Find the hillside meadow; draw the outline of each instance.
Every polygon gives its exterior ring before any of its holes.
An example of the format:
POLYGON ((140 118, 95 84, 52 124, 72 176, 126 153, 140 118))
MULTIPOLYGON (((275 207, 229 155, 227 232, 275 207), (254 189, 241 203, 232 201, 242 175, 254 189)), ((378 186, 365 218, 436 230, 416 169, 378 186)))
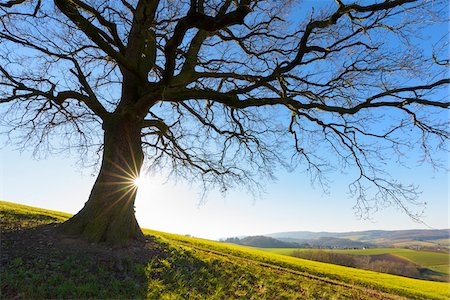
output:
POLYGON ((450 287, 448 283, 419 280, 305 260, 249 248, 150 230, 144 230, 147 239, 145 244, 131 246, 127 248, 111 248, 106 245, 98 245, 59 234, 56 225, 71 215, 0 201, 0 211, 2 235, 1 252, 1 298, 25 299, 62 298, 206 299, 232 299, 236 298, 255 299, 375 299, 448 299, 450 287))

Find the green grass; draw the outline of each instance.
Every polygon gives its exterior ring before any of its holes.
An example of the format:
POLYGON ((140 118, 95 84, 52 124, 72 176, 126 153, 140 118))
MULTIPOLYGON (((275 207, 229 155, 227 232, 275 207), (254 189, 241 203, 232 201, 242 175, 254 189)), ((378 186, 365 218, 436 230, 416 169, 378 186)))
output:
POLYGON ((435 266, 430 266, 429 269, 433 270, 433 271, 442 273, 446 274, 450 274, 450 266, 448 265, 433 265, 435 266))
MULTIPOLYGON (((395 299, 404 297, 420 299, 448 299, 450 284, 419 280, 305 260, 240 246, 149 230, 144 230, 145 234, 153 236, 155 241, 152 245, 158 249, 158 253, 145 263, 134 262, 131 257, 121 263, 122 267, 119 273, 114 262, 103 262, 96 257, 86 254, 79 256, 64 256, 57 259, 53 257, 16 258, 11 260, 1 274, 2 293, 5 289, 15 289, 24 298, 138 298, 161 299, 230 299, 235 298, 262 299, 395 299)), ((4 224, 9 222, 22 229, 35 226, 31 220, 36 220, 39 224, 62 221, 70 215, 4 202, 0 202, 0 216, 4 224), (5 223, 2 216, 9 216, 5 223), (23 217, 24 224, 20 224, 23 217)))
POLYGON ((285 255, 289 255, 289 256, 294 252, 292 251, 301 250, 303 249, 289 248, 256 248, 262 251, 268 252, 276 254, 285 255))
POLYGON ((437 246, 437 244, 432 241, 407 241, 405 242, 401 241, 403 242, 397 242, 392 244, 393 247, 429 247, 431 248, 437 246))
POLYGON ((66 213, 49 210, 27 206, 9 202, 0 201, 0 222, 2 231, 9 230, 19 229, 24 228, 30 228, 38 226, 43 224, 47 224, 53 222, 60 222, 65 220, 72 215, 66 213))
POLYGON ((95 298, 129 298, 130 295, 143 294, 142 281, 139 276, 135 276, 134 267, 137 275, 144 272, 139 270, 137 265, 130 265, 130 269, 124 269, 124 276, 114 277, 110 274, 115 272, 114 265, 97 264, 94 257, 89 256, 83 257, 69 256, 59 260, 51 260, 43 257, 24 260, 18 258, 12 261, 8 267, 2 271, 1 276, 2 298, 27 299, 72 298, 78 299, 95 298), (12 297, 7 293, 14 289, 17 294, 12 297))

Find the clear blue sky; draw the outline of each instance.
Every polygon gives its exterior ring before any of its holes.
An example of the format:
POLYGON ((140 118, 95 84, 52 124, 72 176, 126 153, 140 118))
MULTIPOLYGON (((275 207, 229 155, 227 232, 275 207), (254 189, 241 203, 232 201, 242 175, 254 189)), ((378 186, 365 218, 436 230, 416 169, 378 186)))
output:
MULTIPOLYGON (((229 236, 261 234, 282 231, 306 230, 315 231, 347 231, 354 230, 427 228, 426 226, 414 222, 396 208, 387 208, 373 215, 372 220, 358 220, 352 210, 355 200, 347 198, 345 176, 341 177, 332 184, 331 191, 327 196, 320 188, 313 189, 305 175, 300 173, 278 173, 278 180, 266 186, 267 193, 257 200, 245 192, 232 191, 224 198, 218 193, 210 193, 206 203, 199 205, 199 190, 182 182, 175 183, 171 181, 165 183, 163 178, 145 176, 144 183, 139 192, 136 204, 137 219, 142 227, 183 234, 215 239, 229 236)), ((92 170, 79 168, 76 163, 78 157, 50 157, 37 161, 31 158, 31 152, 20 153, 9 147, 1 149, 0 164, 0 199, 20 203, 74 213, 81 209, 88 196, 95 178, 91 176, 92 170)), ((412 167, 408 170, 396 168, 395 173, 405 181, 420 184, 422 191, 421 199, 428 202, 423 220, 432 228, 449 228, 448 186, 449 182, 447 173, 434 174, 428 167, 412 167)))
MULTIPOLYGON (((255 198, 243 191, 230 191, 224 199, 218 192, 211 192, 204 203, 199 203, 201 191, 181 181, 177 183, 170 181, 165 183, 165 176, 144 176, 143 183, 139 191, 136 206, 137 219, 142 227, 171 232, 215 239, 223 237, 260 234, 283 231, 307 230, 312 231, 348 231, 378 229, 389 230, 419 228, 430 228, 423 224, 416 223, 396 208, 386 208, 373 215, 371 220, 359 220, 354 214, 352 208, 356 201, 347 196, 347 185, 352 179, 343 174, 333 174, 335 180, 331 185, 329 194, 324 194, 320 187, 315 188, 311 187, 309 178, 300 172, 288 173, 279 171, 277 181, 269 183, 262 198, 255 198)), ((81 209, 87 199, 95 178, 90 174, 95 173, 92 169, 81 169, 77 164, 78 156, 52 156, 36 161, 30 152, 20 153, 9 146, 0 149, 0 199, 25 204, 74 213, 81 209)), ((388 171, 403 182, 419 185, 422 191, 420 201, 426 201, 428 205, 424 213, 423 221, 432 228, 449 228, 449 181, 448 172, 435 173, 428 165, 420 166, 413 160, 408 161, 409 169, 403 169, 395 165, 388 165, 388 171)), ((441 159, 449 163, 448 154, 442 154, 441 159)), ((4 144, 4 137, 0 136, 0 146, 4 144)), ((443 30, 448 30, 447 26, 442 26, 443 30)))

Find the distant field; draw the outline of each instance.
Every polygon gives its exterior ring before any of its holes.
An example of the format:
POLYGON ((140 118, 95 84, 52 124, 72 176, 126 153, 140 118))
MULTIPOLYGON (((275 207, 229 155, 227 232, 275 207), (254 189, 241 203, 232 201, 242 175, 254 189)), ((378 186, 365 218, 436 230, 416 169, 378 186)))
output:
MULTIPOLYGON (((434 271, 449 274, 450 262, 450 258, 449 254, 436 252, 421 251, 399 248, 374 248, 372 249, 332 250, 325 250, 327 251, 331 251, 339 253, 343 253, 359 255, 367 255, 390 254, 396 255, 396 256, 408 259, 416 264, 430 269, 434 271)), ((260 248, 260 250, 283 255, 291 255, 293 251, 297 249, 289 248, 260 248)), ((298 249, 301 251, 310 249, 298 249)))
POLYGON ((433 240, 433 242, 449 247, 450 245, 450 238, 443 238, 445 239, 441 239, 433 240))
POLYGON ((435 240, 431 240, 433 241, 410 241, 393 243, 392 246, 395 247, 428 247, 432 248, 437 247, 437 242, 436 244, 435 240))
POLYGON ((355 235, 350 235, 340 236, 340 238, 351 239, 349 240, 361 241, 371 243, 377 245, 381 247, 394 247, 406 248, 411 247, 436 248, 442 247, 446 249, 450 249, 450 238, 435 239, 431 239, 427 238, 423 240, 411 240, 410 241, 411 237, 405 239, 404 237, 396 239, 394 238, 388 238, 384 237, 376 238, 369 238, 364 235, 353 234, 355 235))
POLYGON ((383 254, 387 253, 396 255, 397 256, 405 258, 417 264, 431 269, 438 266, 446 266, 446 270, 442 269, 447 274, 449 274, 450 257, 449 254, 436 252, 422 251, 418 251, 409 249, 395 248, 375 248, 377 249, 345 250, 331 250, 334 252, 362 255, 366 255, 383 254))
POLYGON ((446 274, 450 274, 450 269, 449 265, 438 265, 434 266, 430 266, 429 269, 433 270, 433 271, 442 273, 446 274))

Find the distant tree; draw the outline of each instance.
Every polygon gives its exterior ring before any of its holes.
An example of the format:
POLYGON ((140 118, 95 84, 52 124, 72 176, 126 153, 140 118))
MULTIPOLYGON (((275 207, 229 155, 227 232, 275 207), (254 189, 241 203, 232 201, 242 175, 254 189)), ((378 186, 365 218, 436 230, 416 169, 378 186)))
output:
POLYGON ((300 244, 296 243, 288 242, 281 241, 271 237, 263 236, 248 236, 241 239, 237 238, 234 238, 235 240, 232 238, 227 239, 228 242, 244 245, 253 247, 270 248, 300 248, 300 244))
POLYGON ((393 0, 352 2, 340 0, 330 1, 324 9, 310 11, 306 5, 297 1, 257 0, 101 0, 12 0, 0 2, 0 83, 1 121, 9 137, 24 147, 36 146, 36 151, 50 151, 71 148, 86 154, 96 151, 102 156, 99 174, 84 208, 62 226, 65 231, 93 240, 121 244, 143 237, 133 212, 137 188, 132 182, 139 175, 144 162, 153 169, 167 168, 173 174, 200 181, 205 187, 225 190, 239 183, 257 189, 262 178, 271 178, 277 164, 292 169, 300 166, 316 180, 325 184, 327 171, 357 172, 349 186, 361 213, 381 204, 395 204, 411 215, 408 204, 417 200, 417 190, 396 181, 383 172, 384 164, 394 163, 412 148, 420 148, 424 159, 436 166, 435 151, 444 150, 448 139, 447 109, 449 105, 446 93, 448 60, 446 38, 433 46, 418 33, 434 31, 433 22, 447 19, 447 3, 438 1, 393 0))
POLYGON ((225 239, 225 241, 223 242, 228 243, 241 244, 241 242, 239 238, 237 237, 232 237, 225 239))

